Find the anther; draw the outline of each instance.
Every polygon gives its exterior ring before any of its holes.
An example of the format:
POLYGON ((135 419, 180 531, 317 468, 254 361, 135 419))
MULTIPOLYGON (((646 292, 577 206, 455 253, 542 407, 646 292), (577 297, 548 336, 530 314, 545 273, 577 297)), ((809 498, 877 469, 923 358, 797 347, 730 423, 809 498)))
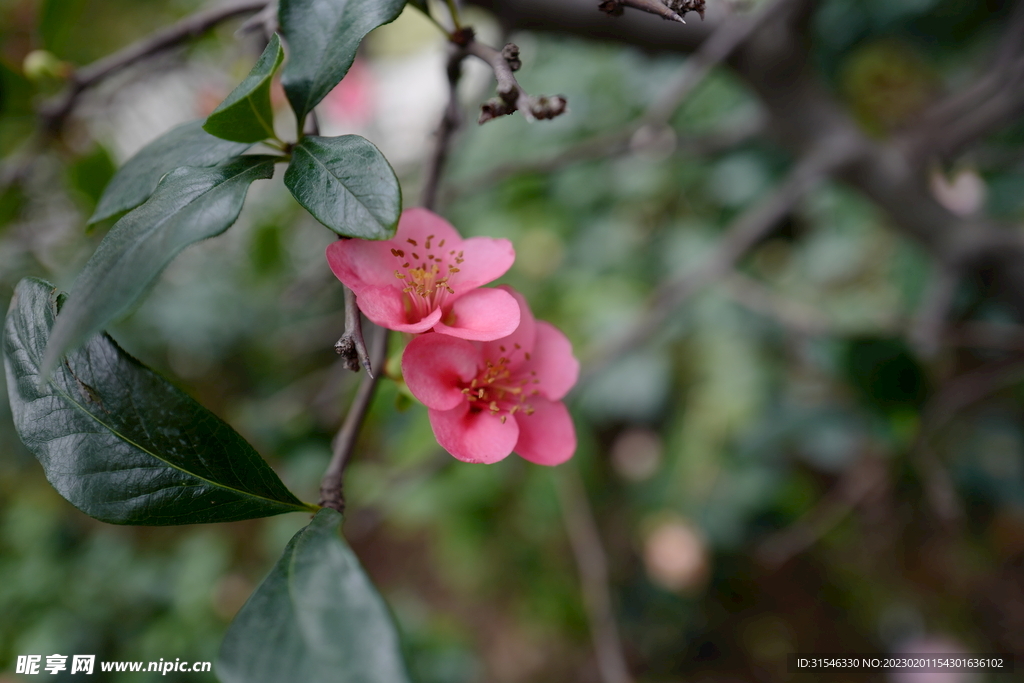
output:
POLYGON ((418 246, 418 243, 414 240, 408 237, 407 242, 413 245, 414 246, 418 246))

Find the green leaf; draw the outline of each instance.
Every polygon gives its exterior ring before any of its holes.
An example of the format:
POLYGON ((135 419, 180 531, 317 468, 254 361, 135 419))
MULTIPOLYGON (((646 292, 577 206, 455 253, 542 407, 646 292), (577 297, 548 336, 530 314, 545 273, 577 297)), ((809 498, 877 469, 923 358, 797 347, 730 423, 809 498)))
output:
POLYGON ((67 168, 69 184, 77 191, 78 198, 90 209, 94 209, 103 193, 104 188, 112 178, 116 171, 115 166, 108 153, 102 146, 97 145, 91 153, 72 162, 67 168))
POLYGON ((78 277, 65 310, 55 325, 44 359, 44 376, 50 372, 64 353, 104 327, 112 320, 128 311, 141 297, 171 260, 189 244, 221 234, 237 219, 249 186, 254 180, 272 177, 275 157, 259 156, 244 156, 226 164, 209 168, 178 168, 166 176, 148 201, 119 220, 105 237, 78 277))
POLYGON ((17 433, 42 464, 48 480, 61 495, 86 514, 106 522, 121 524, 167 525, 230 521, 315 509, 295 498, 253 448, 223 421, 123 351, 108 335, 98 335, 65 359, 46 382, 41 382, 41 360, 62 299, 51 284, 29 277, 18 284, 4 326, 3 349, 10 403, 17 433))
POLYGON ((64 52, 72 38, 76 26, 81 26, 80 22, 88 17, 86 13, 88 4, 86 0, 45 0, 40 10, 37 32, 44 48, 60 55, 64 52))
POLYGON ((275 138, 270 91, 272 77, 283 60, 284 54, 279 37, 275 33, 254 67, 248 75, 210 115, 203 126, 205 131, 219 138, 232 141, 254 143, 269 138, 275 138))
POLYGON ((172 129, 143 148, 120 168, 108 184, 99 201, 94 213, 88 221, 90 225, 137 207, 143 203, 152 195, 163 176, 177 168, 186 166, 207 167, 220 164, 241 154, 249 148, 251 144, 226 141, 210 135, 203 130, 201 121, 193 121, 172 129))
POLYGON ((306 115, 340 82, 351 66, 360 43, 371 30, 396 18, 404 7, 406 0, 281 0, 279 10, 279 22, 289 47, 289 59, 282 72, 282 83, 301 127, 306 115))
POLYGON ((388 239, 394 235, 401 210, 401 191, 394 171, 379 150, 368 141, 355 134, 332 138, 307 136, 292 150, 292 159, 284 177, 285 184, 299 203, 323 224, 342 236, 369 239, 388 239))
POLYGON ((338 531, 342 518, 338 512, 324 507, 312 522, 293 537, 275 568, 242 608, 229 628, 215 666, 221 683, 279 683, 283 681, 329 681, 333 683, 409 683, 401 657, 398 637, 386 606, 338 531))

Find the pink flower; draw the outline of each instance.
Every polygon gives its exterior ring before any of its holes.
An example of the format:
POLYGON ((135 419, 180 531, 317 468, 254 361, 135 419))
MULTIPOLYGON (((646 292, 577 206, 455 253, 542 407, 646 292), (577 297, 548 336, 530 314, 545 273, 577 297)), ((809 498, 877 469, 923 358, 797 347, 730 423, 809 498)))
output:
POLYGON ((573 356, 570 342, 559 330, 544 321, 536 321, 522 296, 510 288, 501 288, 518 299, 521 309, 521 323, 514 333, 491 342, 477 343, 429 333, 414 339, 405 350, 402 361, 403 376, 411 392, 427 406, 432 427, 439 444, 459 460, 477 463, 495 463, 514 451, 527 460, 541 465, 557 465, 571 457, 577 447, 574 426, 562 399, 575 383, 579 372, 579 363, 573 356))
POLYGON ((519 305, 509 293, 500 289, 479 289, 483 285, 503 275, 515 260, 514 250, 509 240, 478 237, 464 240, 448 222, 426 209, 414 208, 403 212, 394 239, 388 241, 338 240, 327 248, 327 260, 335 275, 356 294, 359 309, 373 322, 388 329, 411 333, 435 332, 471 340, 493 340, 510 334, 518 327, 520 319, 519 305))

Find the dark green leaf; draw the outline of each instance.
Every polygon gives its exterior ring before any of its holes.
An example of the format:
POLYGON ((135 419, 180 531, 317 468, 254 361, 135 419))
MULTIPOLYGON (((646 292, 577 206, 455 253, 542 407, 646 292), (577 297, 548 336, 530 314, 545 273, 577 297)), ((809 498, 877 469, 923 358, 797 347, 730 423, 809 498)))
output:
POLYGON ((65 359, 46 382, 41 382, 41 361, 59 306, 56 289, 44 281, 28 277, 18 285, 5 322, 3 348, 10 403, 19 437, 41 462, 48 480, 61 495, 86 514, 110 523, 160 525, 231 521, 313 509, 294 497, 252 447, 224 422, 120 349, 108 335, 98 335, 65 359))
POLYGON ((218 678, 224 683, 279 683, 283 681, 329 681, 333 683, 408 683, 408 678, 401 658, 398 637, 385 604, 361 568, 356 558, 338 532, 342 517, 334 510, 326 508, 320 511, 309 525, 294 536, 274 569, 239 612, 224 639, 216 666, 218 678))
POLYGON ((342 79, 352 64, 360 43, 371 30, 396 18, 404 7, 406 0, 281 0, 279 10, 280 25, 289 47, 289 59, 282 72, 282 82, 289 100, 301 125, 307 115, 342 79))
POLYGON ((101 146, 97 145, 93 152, 76 160, 67 167, 69 183, 77 192, 80 199, 90 209, 94 209, 103 193, 104 188, 106 187, 116 171, 115 166, 106 150, 101 146))
POLYGON ((201 121, 193 121, 174 128, 142 149, 121 167, 105 189, 89 222, 93 224, 115 215, 139 206, 151 196, 163 176, 175 169, 183 166, 204 167, 217 165, 241 154, 249 148, 251 144, 226 141, 210 135, 203 130, 201 121))
POLYGON ((275 136, 273 125, 273 112, 270 95, 272 77, 285 56, 278 35, 274 34, 258 61, 245 79, 210 115, 203 126, 205 131, 217 137, 232 141, 254 143, 275 136))
POLYGON ((354 134, 332 138, 307 136, 292 150, 292 159, 284 178, 286 185, 300 204, 322 223, 342 236, 370 239, 387 239, 393 236, 401 210, 401 191, 395 173, 381 153, 368 141, 354 134))
POLYGON ((46 0, 42 5, 38 27, 38 33, 43 45, 46 49, 59 54, 63 54, 75 29, 87 14, 88 4, 86 0, 46 0))
POLYGON ((272 177, 275 158, 264 156, 243 156, 229 163, 209 168, 178 168, 166 176, 148 201, 119 220, 105 237, 78 277, 66 308, 54 327, 44 361, 44 374, 49 372, 64 353, 88 337, 104 328, 111 320, 124 313, 138 300, 172 259, 189 244, 223 233, 237 218, 249 186, 254 180, 272 177))
POLYGON ((24 76, 19 69, 12 68, 0 59, 0 117, 13 117, 30 116, 34 114, 32 106, 33 88, 31 84, 24 76))
POLYGON ((852 388, 868 406, 881 412, 903 409, 918 409, 927 396, 928 390, 927 376, 909 348, 903 340, 886 338, 865 337, 849 340, 844 351, 843 369, 852 388))

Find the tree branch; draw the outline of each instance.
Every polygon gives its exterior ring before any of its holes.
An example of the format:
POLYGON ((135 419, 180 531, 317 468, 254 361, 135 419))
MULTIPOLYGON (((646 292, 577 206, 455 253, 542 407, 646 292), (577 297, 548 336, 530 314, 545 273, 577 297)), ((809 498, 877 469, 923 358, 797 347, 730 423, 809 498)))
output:
MULTIPOLYGON (((454 193, 458 195, 469 194, 513 176, 528 172, 548 173, 570 164, 628 153, 636 147, 637 138, 641 131, 647 131, 649 139, 659 140, 658 132, 667 126, 676 112, 716 66, 722 62, 765 22, 780 5, 791 0, 773 0, 750 15, 734 16, 719 22, 717 27, 686 62, 656 101, 651 105, 642 117, 623 129, 584 140, 552 157, 538 161, 516 162, 501 166, 478 178, 462 184, 454 193)), ((763 120, 754 120, 747 125, 731 126, 719 132, 682 142, 680 146, 686 151, 697 154, 713 153, 714 150, 731 147, 763 130, 763 120)))
POLYGON ((599 10, 611 16, 622 16, 624 7, 629 7, 658 16, 664 19, 681 23, 686 23, 682 17, 659 0, 604 0, 599 6, 599 10))
POLYGON ((361 319, 354 292, 343 284, 345 301, 345 331, 334 346, 335 351, 341 356, 344 367, 349 370, 357 373, 361 364, 365 369, 368 375, 372 379, 374 375, 370 357, 367 351, 362 331, 361 319))
MULTIPOLYGON (((368 374, 362 378, 355 397, 342 425, 334 440, 332 458, 322 480, 320 492, 320 505, 344 512, 345 502, 342 490, 343 476, 374 394, 377 385, 384 372, 379 372, 374 375, 368 374)), ((379 329, 370 352, 373 367, 381 368, 385 359, 389 334, 387 329, 379 329)))
MULTIPOLYGON (((916 241, 935 258, 946 263, 963 264, 965 276, 979 272, 996 285, 1001 296, 1024 317, 1024 242, 1011 231, 984 219, 959 217, 938 204, 931 195, 918 165, 903 144, 876 143, 865 139, 859 161, 843 168, 838 177, 867 196, 890 215, 896 227, 916 241)), ((795 155, 801 155, 836 137, 861 137, 857 126, 820 82, 809 60, 805 28, 815 5, 807 0, 795 0, 784 4, 736 50, 728 62, 759 96, 767 111, 773 137, 795 155)), ((476 4, 492 9, 509 29, 543 30, 634 44, 648 50, 691 52, 706 38, 708 29, 719 26, 720 16, 681 31, 675 25, 639 14, 606 21, 604 25, 594 19, 590 0, 565 0, 556 4, 542 0, 471 0, 476 4)))
POLYGON ((200 11, 152 34, 116 52, 79 69, 73 73, 63 91, 40 107, 38 112, 47 130, 56 131, 74 108, 82 92, 117 72, 137 62, 171 48, 189 39, 197 37, 222 22, 239 16, 260 11, 268 6, 267 0, 246 0, 234 4, 200 11))
POLYGON ((940 349, 950 310, 953 305, 960 278, 960 274, 956 268, 942 263, 935 263, 935 268, 926 290, 923 302, 909 332, 910 342, 924 358, 933 357, 940 349))
POLYGON ((772 193, 739 216, 729 227, 713 253, 694 270, 664 283, 657 288, 645 312, 625 333, 598 351, 591 360, 588 371, 581 380, 581 384, 600 372, 611 362, 647 341, 673 312, 700 289, 728 274, 740 259, 769 234, 804 195, 837 168, 850 163, 859 152, 858 138, 832 140, 829 146, 811 153, 799 161, 787 177, 772 193))
MULTIPOLYGON (((383 365, 386 357, 389 333, 387 329, 379 329, 368 357, 358 349, 362 343, 361 323, 354 293, 345 287, 346 311, 346 332, 335 346, 342 345, 346 366, 351 370, 357 368, 356 359, 361 359, 367 370, 367 375, 363 377, 348 413, 334 441, 332 458, 322 480, 320 494, 320 505, 344 512, 343 477, 361 427, 380 379, 384 374, 383 365), (371 368, 377 368, 376 374, 371 373, 371 368)), ((458 105, 455 91, 460 71, 459 65, 464 54, 460 56, 453 55, 449 62, 448 73, 450 88, 450 99, 443 118, 433 156, 428 162, 428 174, 422 197, 422 206, 434 210, 438 185, 458 118, 458 105)))
POLYGON ((422 191, 421 204, 425 207, 433 209, 437 205, 440 182, 447 160, 451 142, 462 122, 462 113, 459 105, 457 88, 462 72, 462 63, 467 53, 461 50, 453 50, 449 56, 446 70, 449 90, 449 99, 436 133, 436 140, 432 156, 427 165, 427 174, 422 191))
POLYGON ((795 556, 805 551, 836 527, 860 505, 873 494, 883 489, 888 482, 885 463, 875 456, 866 455, 846 470, 834 488, 830 491, 810 510, 789 527, 774 534, 764 541, 755 551, 755 555, 765 564, 775 570, 795 556))
POLYGON ((613 611, 609 583, 608 559, 601 542, 599 532, 578 471, 574 465, 570 464, 563 467, 556 477, 556 484, 567 533, 580 576, 582 592, 587 613, 600 676, 602 683, 631 683, 632 679, 629 673, 613 611))
MULTIPOLYGON (((446 203, 464 196, 471 196, 480 191, 519 175, 530 173, 551 174, 575 164, 623 156, 655 148, 661 152, 664 148, 665 138, 654 135, 649 139, 639 131, 651 130, 632 126, 624 130, 600 134, 572 145, 548 157, 505 163, 475 176, 462 179, 445 192, 446 203)), ((733 148, 751 139, 764 130, 764 120, 757 117, 751 118, 709 133, 674 140, 674 152, 699 157, 707 157, 733 148)))
POLYGON ((667 125, 674 114, 693 92, 706 78, 712 69, 723 62, 781 8, 794 0, 770 0, 748 15, 734 15, 720 21, 708 37, 699 46, 685 63, 673 80, 644 115, 643 124, 659 126, 667 125))
POLYGON ((466 53, 479 58, 490 66, 497 82, 497 90, 499 97, 484 103, 478 123, 482 124, 501 116, 511 114, 518 110, 529 120, 555 118, 566 111, 566 100, 561 95, 532 97, 520 86, 513 72, 519 68, 519 48, 510 42, 500 52, 472 38, 463 46, 466 53))

